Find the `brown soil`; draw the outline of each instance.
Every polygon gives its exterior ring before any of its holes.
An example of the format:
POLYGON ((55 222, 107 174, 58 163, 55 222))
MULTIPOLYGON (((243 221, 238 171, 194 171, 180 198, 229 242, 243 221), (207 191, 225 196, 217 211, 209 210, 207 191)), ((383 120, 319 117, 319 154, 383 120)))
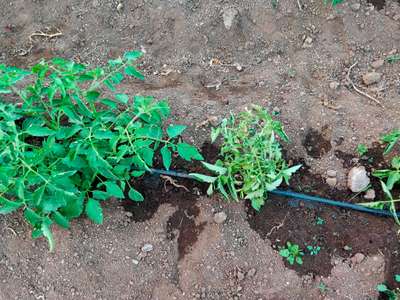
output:
MULTIPOLYGON (((296 1, 280 0, 275 8, 271 0, 241 1, 186 0, 84 1, 0 1, 0 63, 21 66, 32 65, 42 58, 62 56, 86 63, 100 64, 130 49, 141 49, 147 52, 139 67, 147 78, 146 82, 127 81, 120 87, 124 92, 145 94, 168 99, 174 114, 171 122, 189 125, 184 139, 201 147, 209 138, 210 127, 232 112, 237 112, 254 103, 276 112, 292 141, 284 146, 287 158, 303 162, 304 166, 291 182, 292 189, 345 201, 361 202, 363 195, 354 196, 347 191, 346 179, 349 168, 363 164, 369 172, 388 165, 390 157, 382 157, 382 148, 377 142, 382 134, 399 127, 400 63, 386 63, 375 71, 383 75, 379 83, 369 86, 362 84, 362 75, 373 70, 372 63, 400 50, 400 6, 397 0, 346 1, 334 8, 319 1, 301 1, 301 11, 296 1), (379 100, 384 109, 353 90, 346 79, 349 68, 354 62, 359 62, 352 70, 351 78, 358 87, 379 100), (54 32, 58 28, 64 35, 51 39, 36 37, 31 44, 29 37, 34 31, 54 32), (325 183, 327 170, 337 170, 337 185, 333 190, 325 183), (358 158, 355 149, 361 142, 371 149, 365 157, 358 158), (231 8, 235 14, 231 27, 227 29, 223 16, 231 8), (222 64, 210 65, 212 59, 218 59, 222 64), (360 2, 360 8, 351 5, 360 2)), ((156 176, 146 176, 134 185, 147 197, 144 203, 105 203, 105 224, 99 227, 82 218, 73 223, 70 231, 55 230, 57 252, 49 254, 44 240, 31 240, 29 227, 20 215, 0 216, 0 299, 298 299, 377 299, 376 285, 386 280, 394 287, 392 275, 400 272, 398 229, 392 220, 334 208, 316 205, 271 196, 265 207, 258 215, 242 203, 226 203, 217 197, 204 197, 204 187, 185 180, 178 180, 190 190, 178 189, 156 176), (320 254, 313 256, 305 255, 303 266, 290 266, 278 255, 278 247, 290 240, 304 248, 308 244, 321 246, 320 254), (213 214, 224 210, 228 217, 224 224, 214 224, 213 214), (140 249, 147 243, 153 244, 154 251, 145 254, 140 249), (365 254, 365 259, 355 263, 351 260, 356 253, 365 254), (318 216, 326 222, 322 225, 315 224, 318 216)), ((199 171, 199 166, 176 161, 174 169, 199 171)), ((216 160, 216 149, 208 144, 202 149, 210 162, 216 160)), ((378 196, 382 196, 378 181, 372 180, 378 196)))

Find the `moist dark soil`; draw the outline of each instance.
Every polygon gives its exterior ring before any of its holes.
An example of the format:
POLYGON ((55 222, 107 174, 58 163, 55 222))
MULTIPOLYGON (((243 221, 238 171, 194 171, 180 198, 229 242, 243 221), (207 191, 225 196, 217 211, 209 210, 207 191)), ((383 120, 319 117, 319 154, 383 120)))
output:
MULTIPOLYGON (((183 259, 186 254, 190 252, 191 246, 195 244, 198 236, 202 231, 204 227, 205 223, 196 224, 195 219, 199 214, 199 208, 195 205, 199 195, 206 193, 207 185, 191 180, 179 178, 170 178, 183 187, 176 187, 168 181, 167 177, 161 177, 158 175, 147 175, 133 183, 135 187, 144 197, 147 201, 139 202, 134 202, 127 198, 122 203, 125 210, 132 213, 131 220, 137 222, 143 222, 152 218, 161 204, 168 203, 178 208, 177 211, 170 217, 167 223, 167 239, 174 240, 177 236, 179 260, 183 259)), ((175 171, 180 170, 183 172, 204 172, 198 163, 193 165, 178 159, 173 167, 175 171)), ((201 149, 203 154, 207 161, 214 162, 218 154, 218 148, 209 143, 204 143, 201 149)), ((158 160, 157 166, 161 167, 161 162, 158 160)))
MULTIPOLYGON (((297 244, 303 249, 306 254, 303 258, 304 262, 301 266, 296 264, 292 265, 286 262, 287 267, 291 268, 302 274, 307 274, 328 276, 332 270, 331 257, 339 257, 350 259, 355 253, 361 253, 367 256, 379 253, 384 253, 387 260, 385 274, 387 282, 393 287, 397 285, 393 280, 394 275, 400 273, 400 264, 399 243, 396 238, 397 234, 393 219, 380 217, 354 211, 340 209, 333 207, 313 204, 286 198, 270 195, 269 200, 260 213, 255 212, 248 204, 248 220, 250 225, 263 239, 269 239, 277 250, 281 247, 285 246, 287 241, 297 244), (319 246, 322 250, 316 255, 310 255, 307 246, 319 246)), ((304 165, 294 176, 291 181, 291 187, 300 192, 311 194, 347 202, 363 202, 361 196, 355 197, 351 192, 330 188, 324 181, 322 176, 312 174, 307 165, 300 161, 304 165)), ((369 150, 366 156, 359 161, 370 171, 376 168, 381 168, 387 165, 382 155, 383 148, 376 144, 374 148, 369 150)), ((356 158, 352 155, 338 152, 339 157, 344 160, 348 167, 355 165, 356 158)), ((378 181, 372 178, 372 187, 378 187, 378 181)), ((384 196, 378 192, 377 197, 384 196)))

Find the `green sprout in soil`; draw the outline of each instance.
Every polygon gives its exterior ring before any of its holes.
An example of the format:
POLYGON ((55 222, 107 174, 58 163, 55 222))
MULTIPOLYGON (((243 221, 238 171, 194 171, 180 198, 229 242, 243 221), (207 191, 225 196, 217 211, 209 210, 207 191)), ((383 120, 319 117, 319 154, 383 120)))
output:
POLYGON ((142 56, 142 52, 132 51, 117 59, 109 60, 106 66, 93 68, 61 58, 55 58, 48 61, 43 60, 28 70, 0 65, 0 94, 6 98, 0 102, 0 214, 8 214, 21 210, 26 220, 33 227, 32 238, 46 237, 51 250, 55 249, 51 227, 53 223, 68 229, 72 220, 84 214, 97 225, 103 222, 102 203, 110 198, 125 199, 125 192, 132 201, 143 201, 143 196, 131 185, 134 179, 141 176, 152 167, 155 156, 160 152, 165 169, 170 169, 172 156, 177 155, 187 161, 204 159, 196 148, 182 141, 180 136, 185 129, 183 125, 169 125, 165 131, 164 121, 171 115, 167 101, 156 101, 152 97, 132 96, 117 91, 117 85, 129 77, 144 80, 143 75, 136 69, 136 61, 142 56))
POLYGON ((385 60, 389 63, 395 63, 400 61, 400 55, 398 54, 396 55, 391 55, 387 57, 386 58, 385 60))
POLYGON ((295 262, 296 263, 302 266, 303 262, 302 256, 304 256, 304 253, 297 244, 292 244, 292 243, 288 241, 286 245, 288 246, 284 247, 281 247, 279 252, 280 256, 286 258, 286 259, 292 266, 295 262))
POLYGON ((388 134, 384 135, 381 139, 382 143, 387 144, 385 149, 384 152, 385 155, 389 154, 393 149, 396 144, 400 141, 400 130, 398 129, 396 130, 394 130, 388 134))
POLYGON ((343 2, 345 0, 324 0, 325 5, 328 5, 329 4, 333 6, 333 7, 343 2))
MULTIPOLYGON (((387 285, 382 283, 382 284, 377 285, 376 289, 381 293, 385 294, 389 300, 396 300, 400 299, 400 289, 398 288, 394 289, 390 289, 387 285)), ((396 274, 394 280, 399 283, 400 281, 400 275, 398 274, 396 274)))
POLYGON ((212 194, 214 190, 218 190, 227 199, 231 198, 235 200, 246 199, 250 201, 253 208, 259 210, 264 204, 269 192, 274 190, 284 182, 288 183, 291 175, 299 169, 302 165, 290 166, 284 159, 278 137, 285 142, 289 141, 279 121, 274 120, 265 109, 259 106, 253 106, 252 109, 239 113, 236 117, 232 114, 229 119, 224 119, 218 128, 212 130, 211 138, 214 143, 218 136, 222 136, 222 144, 220 150, 220 158, 214 165, 203 162, 204 166, 217 176, 207 176, 200 174, 190 174, 197 179, 209 183, 208 194, 212 194))
MULTIPOLYGON (((380 179, 382 189, 386 198, 386 199, 379 201, 368 202, 364 203, 360 203, 360 205, 380 210, 388 208, 393 214, 395 220, 400 226, 400 221, 397 215, 396 204, 400 199, 394 199, 392 191, 396 187, 400 185, 400 156, 396 156, 392 158, 391 165, 391 169, 377 170, 372 173, 372 175, 380 179)), ((383 136, 381 140, 382 142, 387 144, 383 154, 388 155, 393 149, 396 144, 400 141, 400 130, 395 130, 390 133, 383 136)))
POLYGON ((361 157, 365 155, 366 153, 367 155, 368 150, 367 146, 364 144, 360 144, 358 145, 356 150, 359 156, 361 157))
POLYGON ((319 217, 317 217, 316 222, 317 225, 321 225, 325 224, 325 220, 323 218, 319 217))
POLYGON ((320 246, 313 246, 309 245, 306 247, 310 254, 310 255, 314 256, 318 254, 320 252, 321 248, 320 246))

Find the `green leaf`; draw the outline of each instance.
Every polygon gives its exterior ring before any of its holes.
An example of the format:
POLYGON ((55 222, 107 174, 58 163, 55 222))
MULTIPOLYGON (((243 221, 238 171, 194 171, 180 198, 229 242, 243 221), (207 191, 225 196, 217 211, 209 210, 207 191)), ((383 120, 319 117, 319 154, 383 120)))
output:
POLYGON ((27 221, 33 226, 35 226, 42 221, 42 217, 30 208, 26 208, 24 211, 24 216, 27 221))
POLYGON ((251 200, 251 204, 253 208, 257 211, 259 211, 264 204, 264 200, 261 198, 256 198, 252 199, 249 200, 251 200))
POLYGON ((283 250, 282 248, 279 252, 280 256, 284 257, 286 257, 284 258, 289 257, 290 253, 288 249, 284 248, 283 250))
POLYGON ((129 96, 125 94, 116 94, 115 97, 115 99, 124 104, 127 104, 129 100, 129 96))
POLYGON ((106 200, 111 196, 106 192, 98 190, 94 190, 93 192, 92 190, 92 195, 94 199, 102 200, 106 200))
POLYGON ((394 278, 396 282, 400 282, 400 274, 395 274, 394 278))
POLYGON ((52 224, 51 220, 47 217, 43 220, 41 227, 41 229, 43 233, 43 235, 48 241, 50 252, 53 252, 55 247, 55 244, 53 236, 51 229, 51 224, 52 224))
POLYGON ((102 224, 103 222, 103 213, 102 208, 99 202, 99 201, 89 198, 86 204, 85 212, 89 219, 93 221, 96 224, 102 224))
POLYGON ((0 197, 0 214, 7 214, 11 213, 15 211, 22 206, 23 203, 21 202, 17 202, 11 201, 3 197, 0 197))
POLYGON ((185 130, 187 126, 181 125, 170 125, 167 129, 167 133, 170 138, 174 138, 182 134, 184 130, 185 130))
POLYGON ((129 76, 132 76, 138 79, 143 80, 145 79, 144 75, 139 72, 135 67, 131 66, 127 66, 125 69, 125 73, 129 76))
POLYGON ((296 262, 300 265, 304 264, 303 263, 303 261, 301 257, 299 256, 296 257, 296 262))
POLYGON ((162 157, 163 163, 164 166, 166 170, 169 170, 170 166, 171 166, 172 156, 171 152, 166 145, 160 150, 160 152, 162 157))
POLYGON ((378 289, 376 290, 380 292, 384 292, 388 291, 388 289, 386 285, 384 284, 378 284, 376 288, 378 289))
POLYGON ((102 99, 101 98, 100 102, 105 105, 111 108, 112 109, 116 109, 118 108, 118 104, 114 101, 110 99, 106 98, 102 99))
POLYGON ((139 51, 129 51, 124 53, 124 58, 129 61, 137 60, 139 58, 143 55, 143 52, 139 51))
POLYGON ((88 91, 85 96, 86 96, 86 98, 89 102, 93 102, 97 100, 100 95, 100 92, 96 91, 88 91))
POLYGON ((143 195, 134 189, 132 187, 129 191, 129 198, 134 201, 136 202, 140 202, 144 201, 144 197, 142 196, 143 195))
POLYGON ((111 196, 118 198, 123 198, 125 197, 122 190, 121 189, 115 182, 109 181, 107 181, 103 183, 106 187, 106 192, 111 196))
POLYGON ((52 217, 56 224, 63 228, 68 229, 70 228, 70 224, 67 218, 63 216, 60 212, 56 211, 54 213, 53 211, 52 217))
POLYGON ((219 166, 215 164, 211 164, 206 162, 202 162, 203 165, 209 170, 218 174, 219 175, 224 175, 227 171, 228 170, 224 167, 219 166))
POLYGON ((208 176, 203 174, 195 173, 190 173, 189 175, 194 179, 199 181, 201 182, 210 183, 214 183, 217 179, 217 177, 208 176))
POLYGON ((184 159, 188 161, 190 161, 193 159, 197 160, 201 160, 205 159, 203 157, 194 146, 190 145, 186 143, 178 143, 177 146, 177 150, 179 155, 184 159))
POLYGON ((51 135, 57 133, 53 130, 49 129, 50 128, 35 125, 31 125, 26 131, 29 135, 37 137, 42 137, 51 135))

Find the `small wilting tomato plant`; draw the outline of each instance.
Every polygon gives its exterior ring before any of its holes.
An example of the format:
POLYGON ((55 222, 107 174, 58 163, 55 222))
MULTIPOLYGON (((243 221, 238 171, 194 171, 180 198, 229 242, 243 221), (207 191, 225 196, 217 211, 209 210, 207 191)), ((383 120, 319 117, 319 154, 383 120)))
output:
POLYGON ((241 198, 249 200, 254 209, 259 210, 264 204, 269 192, 274 190, 284 182, 288 184, 291 175, 299 169, 302 165, 289 166, 283 157, 282 151, 279 139, 288 142, 289 140, 280 122, 273 119, 265 109, 259 106, 254 106, 250 109, 240 113, 236 116, 232 114, 229 119, 224 119, 219 127, 213 129, 211 136, 212 143, 221 135, 220 159, 214 165, 203 162, 205 167, 217 175, 215 176, 206 176, 202 174, 191 174, 194 178, 210 184, 208 191, 209 195, 216 189, 228 199, 233 199, 237 201, 241 198))
POLYGON ((162 124, 170 116, 170 109, 166 101, 156 101, 151 97, 137 95, 132 97, 117 90, 117 85, 128 77, 132 77, 143 80, 143 76, 137 69, 135 63, 143 53, 136 51, 131 51, 116 59, 110 60, 106 66, 93 68, 70 60, 55 58, 49 61, 44 60, 35 65, 29 70, 0 65, 0 170, 0 214, 8 214, 22 209, 25 219, 33 226, 32 237, 37 238, 43 236, 48 240, 51 251, 55 247, 51 227, 53 223, 65 228, 69 228, 71 220, 85 213, 94 223, 101 224, 103 220, 102 202, 112 197, 119 199, 125 198, 125 190, 132 201, 143 201, 143 197, 130 183, 132 178, 141 176, 152 167, 155 154, 160 152, 165 168, 169 169, 173 155, 176 154, 186 160, 203 160, 196 148, 182 141, 180 136, 185 129, 183 125, 171 125, 166 128, 162 124))

